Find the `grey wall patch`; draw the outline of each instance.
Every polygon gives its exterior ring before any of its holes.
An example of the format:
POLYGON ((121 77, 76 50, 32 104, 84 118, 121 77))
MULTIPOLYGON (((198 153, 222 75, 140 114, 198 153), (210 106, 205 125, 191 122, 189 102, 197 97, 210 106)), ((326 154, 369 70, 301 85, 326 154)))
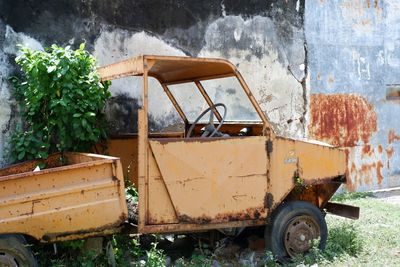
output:
POLYGON ((277 31, 274 21, 267 17, 258 16, 248 19, 244 19, 239 16, 229 16, 219 19, 208 26, 205 37, 205 45, 198 55, 205 57, 221 57, 226 58, 236 64, 262 108, 280 135, 291 137, 305 137, 303 114, 307 107, 303 98, 303 86, 296 80, 304 78, 304 40, 302 30, 290 25, 293 35, 293 44, 282 43, 277 31), (287 70, 288 66, 292 67, 294 76, 287 70))

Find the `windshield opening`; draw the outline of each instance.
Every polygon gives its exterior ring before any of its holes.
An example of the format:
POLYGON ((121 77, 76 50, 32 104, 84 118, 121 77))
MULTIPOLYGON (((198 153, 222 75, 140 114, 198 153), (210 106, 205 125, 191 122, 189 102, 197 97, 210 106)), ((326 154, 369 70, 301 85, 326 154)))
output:
MULTIPOLYGON (((226 107, 226 116, 225 120, 235 122, 239 121, 254 122, 261 122, 260 118, 245 92, 236 77, 225 77, 227 78, 222 78, 206 80, 200 82, 206 92, 214 104, 223 103, 226 107)), ((183 111, 189 122, 193 122, 203 111, 209 107, 207 103, 194 82, 193 82, 170 85, 168 87, 183 111)), ((200 120, 200 123, 207 123, 209 120, 209 113, 200 120)), ((224 110, 222 107, 217 107, 219 112, 223 117, 224 110)), ((214 121, 217 122, 217 119, 214 115, 214 121)))
POLYGON ((214 104, 221 103, 225 104, 227 108, 227 112, 226 119, 228 121, 261 121, 261 120, 256 111, 242 87, 236 77, 229 77, 225 78, 201 81, 201 83, 214 104))
MULTIPOLYGON (((209 107, 205 100, 199 91, 197 87, 193 81, 188 83, 182 83, 178 84, 170 85, 168 87, 174 97, 184 113, 189 122, 193 122, 203 111, 209 107)), ((210 116, 206 115, 199 121, 202 123, 208 122, 210 116)))

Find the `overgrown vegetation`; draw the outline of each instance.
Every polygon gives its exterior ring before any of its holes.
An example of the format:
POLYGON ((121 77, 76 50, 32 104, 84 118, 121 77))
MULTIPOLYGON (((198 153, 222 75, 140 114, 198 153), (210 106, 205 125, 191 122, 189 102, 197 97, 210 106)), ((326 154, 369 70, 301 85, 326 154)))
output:
POLYGON ((11 77, 15 90, 15 96, 19 103, 23 122, 12 137, 10 154, 12 161, 22 161, 28 159, 45 159, 50 153, 66 151, 89 151, 96 142, 107 137, 107 127, 103 111, 107 99, 111 96, 108 89, 109 83, 101 83, 96 70, 96 59, 84 49, 85 45, 81 44, 78 50, 73 50, 69 47, 64 48, 54 45, 44 51, 36 51, 21 47, 21 53, 16 59, 16 63, 21 67, 22 77, 11 77))

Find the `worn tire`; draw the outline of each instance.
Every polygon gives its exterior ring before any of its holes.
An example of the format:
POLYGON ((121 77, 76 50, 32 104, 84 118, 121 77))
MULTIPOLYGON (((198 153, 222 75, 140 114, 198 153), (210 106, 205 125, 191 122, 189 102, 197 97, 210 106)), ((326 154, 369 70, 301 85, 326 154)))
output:
POLYGON ((22 235, 0 235, 0 266, 21 266, 38 267, 37 262, 28 246, 27 245, 25 239, 22 235))
POLYGON ((270 223, 265 228, 265 236, 266 248, 272 252, 280 262, 284 262, 297 254, 303 254, 308 252, 310 248, 310 241, 313 239, 320 238, 319 247, 322 251, 325 247, 327 236, 327 225, 323 214, 316 206, 308 202, 302 201, 292 201, 283 204, 274 211, 271 217, 270 223))

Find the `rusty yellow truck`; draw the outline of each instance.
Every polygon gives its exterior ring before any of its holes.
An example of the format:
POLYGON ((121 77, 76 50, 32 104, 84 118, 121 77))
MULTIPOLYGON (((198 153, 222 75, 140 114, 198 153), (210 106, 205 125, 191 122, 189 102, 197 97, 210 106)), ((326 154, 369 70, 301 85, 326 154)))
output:
POLYGON ((132 181, 138 189, 138 219, 135 231, 139 233, 182 233, 241 228, 255 226, 265 226, 266 247, 282 260, 310 250, 310 240, 320 238, 320 248, 324 247, 327 236, 327 228, 324 217, 327 212, 351 218, 358 218, 359 208, 328 202, 340 185, 346 181, 346 156, 343 150, 316 141, 296 140, 277 136, 242 76, 234 65, 228 61, 219 59, 144 55, 99 68, 102 81, 134 77, 141 80, 141 106, 138 112, 138 133, 115 136, 108 143, 108 153, 113 157, 93 154, 75 153, 56 154, 46 160, 47 168, 33 172, 38 162, 27 162, 0 170, 0 263, 21 262, 32 262, 31 255, 24 248, 24 235, 43 242, 52 242, 117 232, 127 220, 128 211, 125 200, 124 177, 132 181), (149 93, 156 82, 161 87, 181 118, 184 129, 168 132, 149 132, 149 93), (237 110, 237 101, 248 105, 245 113, 237 110), (66 164, 59 165, 61 156, 66 164))

